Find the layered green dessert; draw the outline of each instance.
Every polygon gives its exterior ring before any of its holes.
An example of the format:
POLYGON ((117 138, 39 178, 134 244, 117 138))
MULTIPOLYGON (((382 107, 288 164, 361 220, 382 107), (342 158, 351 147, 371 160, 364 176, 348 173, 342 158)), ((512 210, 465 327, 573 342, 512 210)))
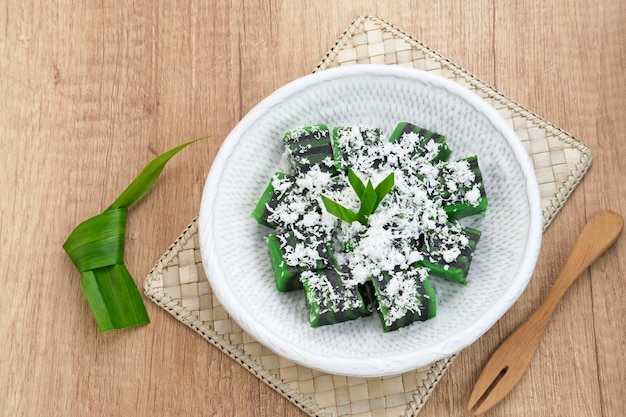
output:
POLYGON ((320 124, 291 129, 283 135, 285 166, 271 178, 252 214, 258 223, 272 229, 267 238, 269 257, 278 291, 302 291, 311 326, 316 327, 358 319, 377 312, 385 332, 399 329, 417 321, 424 321, 436 316, 436 293, 431 281, 442 279, 466 286, 472 258, 480 237, 480 231, 461 224, 459 220, 485 212, 488 203, 477 155, 450 161, 451 151, 443 135, 403 121, 388 136, 381 128, 362 126, 337 126, 333 128, 320 124))

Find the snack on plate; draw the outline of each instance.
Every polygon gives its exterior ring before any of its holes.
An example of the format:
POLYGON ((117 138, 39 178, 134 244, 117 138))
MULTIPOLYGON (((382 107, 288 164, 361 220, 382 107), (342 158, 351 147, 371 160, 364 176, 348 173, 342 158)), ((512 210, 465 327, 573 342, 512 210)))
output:
POLYGON ((393 331, 417 321, 423 321, 436 316, 436 294, 430 280, 435 277, 465 285, 473 254, 480 236, 480 231, 462 226, 458 219, 484 212, 487 208, 487 199, 477 156, 472 156, 455 161, 448 161, 451 154, 444 136, 403 121, 387 138, 382 129, 363 126, 339 126, 332 129, 320 124, 293 129, 284 134, 285 158, 289 163, 288 172, 275 173, 252 213, 258 223, 273 229, 267 240, 276 286, 279 291, 303 290, 311 326, 315 327, 351 320, 370 315, 376 310, 384 331, 393 331))

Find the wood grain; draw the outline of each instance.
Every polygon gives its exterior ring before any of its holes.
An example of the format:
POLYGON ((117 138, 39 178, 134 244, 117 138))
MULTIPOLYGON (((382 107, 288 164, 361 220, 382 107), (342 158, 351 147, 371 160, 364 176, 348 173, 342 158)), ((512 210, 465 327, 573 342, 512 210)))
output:
POLYGON ((621 233, 624 221, 620 215, 610 210, 604 210, 595 214, 584 227, 574 244, 567 258, 554 281, 550 291, 541 304, 520 327, 516 328, 491 356, 475 384, 468 403, 468 410, 472 410, 476 416, 497 405, 517 384, 526 371, 536 351, 554 310, 571 285, 581 276, 584 271, 614 243, 621 233))
MULTIPOLYGON (((500 342, 542 302, 585 220, 603 208, 626 214, 623 161, 626 157, 626 77, 626 4, 619 0, 543 2, 482 0, 471 2, 360 1, 220 0, 209 2, 115 2, 4 0, 0 2, 0 174, 0 281, 5 295, 0 305, 0 415, 191 416, 297 416, 303 413, 152 303, 146 303, 152 324, 141 328, 99 335, 82 294, 78 275, 60 247, 76 223, 105 209, 153 156, 185 141, 208 134, 213 138, 187 149, 170 162, 154 191, 130 211, 126 263, 139 286, 156 260, 198 212, 203 185, 211 163, 223 139, 245 113, 274 89, 312 70, 341 33, 357 16, 368 13, 381 16, 529 109, 584 141, 594 151, 594 165, 546 233, 535 277, 517 304, 482 338, 459 354, 419 416, 463 416, 472 386, 484 364, 500 342)), ((623 390, 626 385, 626 279, 626 242, 623 237, 574 284, 555 311, 530 368, 514 391, 487 415, 626 416, 623 390)))

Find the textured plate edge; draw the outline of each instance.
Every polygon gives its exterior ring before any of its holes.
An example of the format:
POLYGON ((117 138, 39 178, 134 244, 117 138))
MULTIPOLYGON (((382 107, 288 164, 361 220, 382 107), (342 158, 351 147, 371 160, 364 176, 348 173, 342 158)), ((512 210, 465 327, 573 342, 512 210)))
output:
POLYGON ((513 305, 530 280, 538 255, 543 230, 542 209, 535 171, 530 158, 514 130, 492 105, 477 93, 447 77, 430 73, 424 70, 391 65, 370 64, 337 67, 301 77, 279 88, 260 102, 246 115, 225 140, 212 166, 204 190, 199 219, 199 231, 201 242, 205 239, 205 245, 200 245, 202 258, 205 262, 206 273, 217 297, 227 311, 238 312, 234 320, 257 340, 279 355, 304 366, 324 372, 363 378, 396 375, 427 366, 464 349, 495 324, 498 318, 513 305), (212 211, 219 196, 217 190, 229 157, 253 124, 273 109, 286 97, 290 98, 312 87, 329 83, 338 83, 344 79, 356 75, 362 77, 376 77, 415 81, 446 90, 480 112, 503 137, 508 144, 526 178, 525 193, 533 203, 529 207, 528 241, 523 250, 522 259, 528 262, 516 275, 522 285, 516 289, 509 286, 499 298, 501 304, 492 306, 480 316, 489 319, 483 323, 478 320, 460 331, 458 335, 447 342, 440 341, 424 348, 421 352, 423 357, 420 362, 410 351, 386 356, 387 364, 384 370, 372 368, 366 357, 350 358, 339 356, 324 356, 273 332, 246 309, 224 277, 219 258, 215 258, 215 243, 213 227, 215 217, 212 211), (465 340, 470 334, 472 342, 465 340))

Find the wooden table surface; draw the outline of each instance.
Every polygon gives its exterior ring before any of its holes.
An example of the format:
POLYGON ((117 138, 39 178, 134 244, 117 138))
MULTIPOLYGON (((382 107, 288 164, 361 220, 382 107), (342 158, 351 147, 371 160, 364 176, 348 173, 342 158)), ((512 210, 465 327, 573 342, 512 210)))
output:
MULTIPOLYGON (((347 26, 359 15, 375 14, 400 28, 524 106, 588 144, 595 158, 591 169, 546 233, 535 276, 523 296, 487 334, 460 353, 422 410, 419 416, 466 416, 465 405, 480 370, 499 343, 541 303, 584 222, 601 208, 626 213, 626 76, 626 3, 621 0, 423 2, 411 1, 244 1, 124 2, 2 0, 0 4, 0 280, 3 296, 0 305, 0 414, 4 416, 298 416, 304 413, 147 299, 146 304, 152 323, 142 328, 99 334, 79 285, 79 276, 60 247, 71 230, 81 221, 104 210, 152 157, 184 141, 209 134, 212 138, 182 152, 171 161, 152 193, 130 211, 127 234, 126 263, 139 287, 155 262, 198 212, 204 181, 222 140, 248 110, 276 88, 311 71, 347 26)), ((529 370, 512 393, 487 416, 626 416, 624 393, 626 386, 626 240, 624 236, 572 286, 557 308, 529 370)))

